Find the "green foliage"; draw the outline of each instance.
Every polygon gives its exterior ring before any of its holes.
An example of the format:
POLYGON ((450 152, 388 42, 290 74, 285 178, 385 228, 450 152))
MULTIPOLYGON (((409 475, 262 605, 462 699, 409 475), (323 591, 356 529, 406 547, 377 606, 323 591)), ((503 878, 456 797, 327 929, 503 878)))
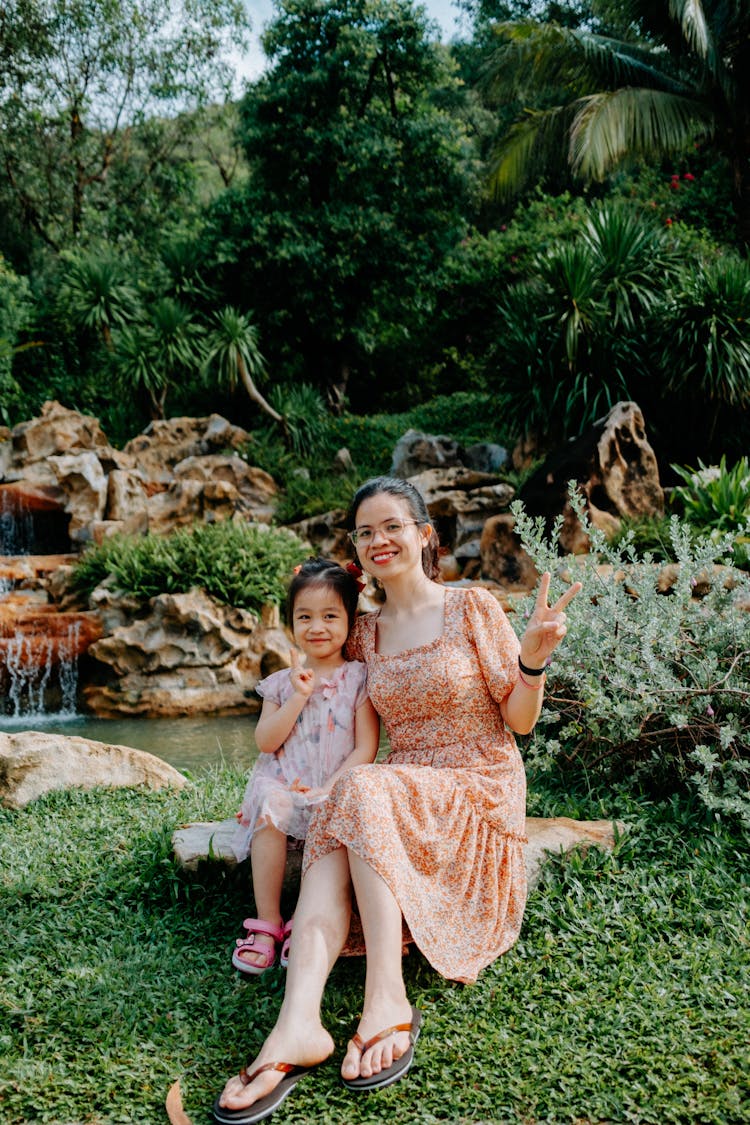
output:
MULTIPOLYGON (((531 776, 530 815, 621 819, 627 827, 613 855, 595 849, 547 858, 541 888, 530 895, 520 941, 467 988, 444 981, 413 948, 403 962, 408 995, 426 1014, 410 1077, 372 1097, 356 1097, 339 1082, 340 1055, 361 1011, 364 966, 360 957, 340 960, 323 997, 322 1018, 337 1043, 335 1056, 297 1087, 278 1120, 327 1125, 433 1125, 440 1120, 457 1125, 549 1125, 566 1121, 637 1122, 648 1125, 737 1125, 744 1117, 746 1057, 750 1026, 747 997, 748 949, 745 934, 749 897, 745 839, 686 800, 652 803, 610 787, 596 799, 569 784, 553 786, 531 776), (476 1078, 467 1092, 467 1067, 476 1078)), ((54 792, 19 811, 0 809, 0 915, 4 918, 0 1024, 3 1064, 0 1081, 4 1125, 38 1122, 163 1125, 165 1093, 178 1077, 189 1119, 202 1123, 225 1080, 256 1053, 278 1012, 286 976, 278 967, 256 980, 240 980, 229 965, 229 954, 248 910, 248 883, 208 870, 187 874, 177 871, 171 855, 170 835, 179 824, 225 818, 237 808, 246 781, 239 771, 224 770, 201 777, 181 791, 110 790, 54 792)))
POLYGON ((595 34, 588 23, 572 29, 557 24, 520 21, 499 25, 497 48, 488 63, 488 89, 499 102, 514 95, 524 97, 523 115, 507 132, 496 153, 492 184, 498 193, 512 195, 551 165, 565 163, 576 176, 599 180, 628 160, 688 152, 698 136, 724 157, 734 206, 738 241, 746 246, 750 238, 750 208, 746 186, 750 176, 749 133, 746 112, 750 79, 744 51, 750 29, 750 13, 745 5, 698 4, 668 0, 629 0, 622 7, 619 35, 595 34))
POLYGON ((213 211, 217 229, 216 257, 224 291, 249 293, 271 370, 283 368, 288 379, 316 385, 341 404, 347 396, 357 410, 366 407, 375 375, 381 392, 404 387, 403 364, 419 365, 418 344, 424 337, 437 295, 441 262, 462 235, 477 180, 472 148, 461 123, 439 100, 458 89, 447 53, 430 39, 424 11, 402 0, 282 0, 263 40, 271 66, 248 91, 241 108, 241 130, 252 173, 243 189, 226 194, 213 211))
POLYGON ((519 431, 535 431, 553 438, 576 435, 584 426, 607 411, 619 399, 637 397, 632 389, 646 362, 640 336, 633 329, 661 305, 665 283, 677 273, 677 259, 666 232, 638 210, 621 202, 606 202, 590 209, 587 219, 571 240, 563 241, 538 256, 526 267, 526 275, 499 301, 501 332, 494 351, 496 369, 493 381, 510 424, 519 431))
POLYGON ((684 483, 673 489, 672 497, 681 507, 686 521, 716 542, 727 534, 734 536, 734 560, 736 565, 748 566, 750 558, 750 465, 746 457, 739 459, 731 469, 727 469, 726 458, 722 457, 718 466, 706 466, 699 460, 699 469, 692 469, 675 465, 671 466, 684 483))
POLYGON ((663 343, 662 367, 669 378, 669 388, 682 395, 687 389, 699 388, 703 398, 747 410, 750 406, 750 263, 732 254, 725 254, 715 260, 692 262, 682 274, 679 283, 672 289, 663 314, 661 339, 663 343))
POLYGON ((184 111, 227 98, 233 85, 229 54, 243 45, 248 23, 244 5, 235 0, 111 0, 100 3, 70 3, 66 0, 13 0, 4 6, 0 37, 0 90, 2 94, 3 128, 0 138, 0 160, 5 173, 0 193, 0 211, 8 213, 27 249, 42 246, 56 250, 92 237, 115 237, 126 228, 143 236, 146 216, 152 233, 183 191, 189 164, 173 159, 176 148, 190 136, 200 117, 184 111))
POLYGON ((79 592, 88 594, 103 581, 109 580, 115 588, 142 601, 164 593, 186 592, 194 586, 202 587, 208 594, 229 605, 257 612, 268 602, 280 603, 283 599, 291 570, 307 555, 303 545, 291 532, 242 523, 227 522, 180 529, 165 537, 147 536, 142 538, 115 536, 85 551, 75 566, 72 583, 79 592))
POLYGON ((32 311, 31 293, 27 279, 19 276, 9 267, 0 253, 0 420, 6 425, 19 420, 18 416, 22 406, 22 391, 13 374, 13 358, 16 351, 18 338, 30 323, 32 311))
MULTIPOLYGON (((731 537, 718 542, 695 538, 674 519, 670 529, 671 545, 679 570, 668 597, 657 592, 657 569, 648 555, 640 560, 627 535, 615 548, 587 524, 581 499, 571 490, 571 500, 592 540, 591 555, 571 568, 584 587, 568 610, 568 634, 555 656, 548 692, 548 705, 532 739, 527 758, 537 767, 557 763, 584 772, 598 784, 604 779, 630 776, 653 794, 681 787, 694 788, 709 809, 750 825, 750 654, 747 643, 747 616, 736 604, 737 594, 750 592, 750 577, 734 571, 732 583, 725 582, 726 573, 713 574, 714 563, 731 564, 731 537), (692 597, 698 582, 710 587, 702 600, 692 597)), ((560 571, 555 547, 559 526, 547 540, 542 520, 532 520, 515 504, 516 529, 539 570, 560 571)))
POLYGON ((303 383, 285 386, 278 385, 273 388, 270 397, 273 405, 279 414, 283 416, 287 438, 293 452, 298 458, 315 459, 320 453, 327 437, 328 423, 328 416, 324 400, 317 389, 308 384, 303 383))

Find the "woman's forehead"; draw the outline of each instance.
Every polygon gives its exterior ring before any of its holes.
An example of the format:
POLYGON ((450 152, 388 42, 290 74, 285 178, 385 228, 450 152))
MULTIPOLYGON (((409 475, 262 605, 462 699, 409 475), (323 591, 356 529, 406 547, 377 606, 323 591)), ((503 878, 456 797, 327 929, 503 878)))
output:
POLYGON ((402 519, 411 517, 411 508, 406 500, 386 492, 382 492, 367 498, 361 502, 355 514, 355 521, 358 526, 379 523, 390 518, 402 519))

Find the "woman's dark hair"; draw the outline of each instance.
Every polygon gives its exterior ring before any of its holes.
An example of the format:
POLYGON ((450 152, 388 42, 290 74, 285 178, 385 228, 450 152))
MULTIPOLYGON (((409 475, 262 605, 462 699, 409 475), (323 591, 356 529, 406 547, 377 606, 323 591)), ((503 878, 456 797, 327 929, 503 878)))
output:
MULTIPOLYGON (((376 495, 389 494, 405 502, 413 519, 419 524, 431 524, 430 518, 424 499, 415 486, 406 480, 384 476, 369 479, 361 485, 353 497, 348 513, 348 527, 354 531, 358 509, 364 501, 376 495)), ((425 575, 432 580, 440 580, 440 571, 438 563, 439 551, 439 541, 437 535, 433 527, 429 541, 424 547, 422 553, 422 564, 425 575)))
POLYGON ((321 557, 310 557, 297 569, 288 589, 286 605, 286 616, 288 624, 292 626, 294 605, 298 594, 307 587, 315 585, 328 587, 340 597, 347 614, 349 629, 353 626, 357 611, 359 595, 359 589, 355 576, 339 564, 321 557))

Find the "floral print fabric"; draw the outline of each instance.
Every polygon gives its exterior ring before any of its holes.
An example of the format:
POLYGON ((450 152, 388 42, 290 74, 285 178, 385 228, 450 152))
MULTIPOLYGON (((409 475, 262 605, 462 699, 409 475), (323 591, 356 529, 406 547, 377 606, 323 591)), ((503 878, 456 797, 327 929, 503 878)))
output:
MULTIPOLYGON (((481 969, 514 944, 520 929, 526 899, 526 877, 523 850, 525 839, 525 774, 513 734, 505 725, 499 707, 518 678, 519 641, 495 598, 482 588, 446 588, 443 634, 432 643, 384 657, 377 652, 377 612, 359 618, 349 640, 347 654, 367 662, 369 695, 386 726, 392 749, 385 762, 355 767, 339 778, 312 818, 305 847, 304 868, 343 844, 363 858, 387 883, 397 900, 412 938, 436 970, 448 978, 472 983, 481 969)), ((361 937, 353 926, 346 952, 363 952, 361 937)))
MULTIPOLYGON (((293 729, 281 748, 274 753, 259 754, 247 785, 242 804, 240 825, 233 841, 233 850, 239 861, 248 857, 253 834, 258 828, 269 824, 299 841, 305 839, 312 810, 324 797, 311 801, 306 794, 292 791, 290 787, 295 780, 308 787, 315 788, 325 785, 354 749, 356 709, 367 699, 366 666, 359 661, 347 661, 316 687, 300 713, 293 729)), ((293 694, 289 669, 282 669, 259 682, 256 689, 262 697, 280 706, 293 694)))

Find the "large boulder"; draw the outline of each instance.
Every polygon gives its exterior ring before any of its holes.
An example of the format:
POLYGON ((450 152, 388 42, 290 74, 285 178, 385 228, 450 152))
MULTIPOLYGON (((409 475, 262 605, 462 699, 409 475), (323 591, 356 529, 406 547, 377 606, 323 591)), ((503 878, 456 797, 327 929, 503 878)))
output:
POLYGON ((13 428, 11 438, 13 449, 13 460, 21 465, 45 460, 49 457, 93 451, 101 458, 111 459, 116 452, 112 449, 97 419, 67 408, 55 401, 44 402, 40 416, 19 424, 13 428))
POLYGON ((592 424, 583 435, 551 454, 522 487, 519 495, 529 514, 543 516, 549 528, 560 513, 564 519, 560 542, 561 549, 575 553, 587 553, 590 544, 569 504, 568 482, 577 481, 585 498, 591 523, 609 535, 618 529, 622 519, 662 515, 664 508, 664 497, 655 454, 647 438, 643 413, 634 402, 620 402, 614 406, 607 416, 592 424))
POLYGON ((150 754, 127 747, 96 742, 84 738, 29 731, 17 734, 0 734, 0 803, 9 808, 22 808, 31 801, 51 791, 72 788, 116 787, 183 788, 188 780, 173 767, 150 754))
POLYGON ((185 417, 154 421, 139 435, 126 444, 124 451, 146 480, 167 484, 172 480, 174 467, 187 458, 204 456, 223 452, 229 449, 236 449, 249 439, 247 432, 241 428, 233 425, 217 413, 203 418, 193 418, 185 417))
POLYGON ((466 564, 479 559, 481 537, 487 521, 507 509, 514 496, 514 488, 493 473, 486 473, 462 467, 429 469, 411 478, 411 482, 423 496, 430 516, 436 528, 442 545, 449 555, 466 574, 466 564))
POLYGON ((95 598, 92 603, 100 606, 103 618, 114 630, 91 647, 88 654, 100 664, 99 673, 83 690, 87 706, 99 716, 108 717, 124 714, 170 716, 200 714, 235 714, 256 712, 260 706, 253 689, 260 678, 289 664, 290 642, 274 614, 263 619, 252 613, 222 605, 197 588, 185 594, 162 594, 150 600, 148 613, 133 621, 125 616, 119 625, 110 593, 108 611, 95 598))
POLYGON ((442 435, 431 435, 410 428, 399 440, 394 448, 391 466, 391 475, 400 478, 410 478, 430 468, 443 468, 463 466, 463 451, 460 445, 450 437, 442 435))
POLYGON ((514 519, 511 514, 505 513, 489 518, 483 528, 480 541, 481 571, 482 576, 500 584, 505 591, 521 592, 533 590, 539 577, 531 558, 523 548, 519 538, 514 529, 514 519))

